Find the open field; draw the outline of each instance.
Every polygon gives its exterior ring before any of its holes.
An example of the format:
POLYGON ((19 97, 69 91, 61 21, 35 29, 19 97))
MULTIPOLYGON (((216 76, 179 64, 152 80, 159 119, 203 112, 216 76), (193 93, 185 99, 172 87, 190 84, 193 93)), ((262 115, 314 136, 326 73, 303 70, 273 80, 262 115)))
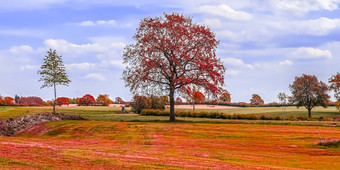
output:
MULTIPOLYGON (((282 121, 250 120, 234 120, 199 118, 190 118, 178 117, 178 122, 169 124, 167 116, 140 116, 136 114, 119 114, 122 108, 116 107, 60 107, 56 111, 79 115, 89 120, 83 121, 63 121, 41 124, 28 129, 14 137, 0 137, 0 167, 6 169, 60 169, 66 167, 72 169, 108 169, 112 168, 143 169, 235 169, 285 169, 289 168, 308 169, 337 169, 340 165, 340 148, 336 147, 325 148, 315 144, 322 139, 340 139, 340 122, 326 121, 282 121)), ((26 115, 52 111, 52 107, 0 107, 0 118, 5 119, 26 115)), ((239 108, 237 109, 218 109, 229 114, 283 114, 280 108, 239 108)), ((333 107, 326 109, 316 108, 313 115, 333 117, 340 114, 333 107)), ((289 107, 285 116, 298 114, 307 115, 305 109, 297 109, 293 107, 289 107)))
POLYGON ((326 139, 340 138, 340 127, 323 127, 267 125, 231 124, 177 123, 160 123, 89 121, 61 121, 40 125, 30 129, 15 137, 0 137, 0 166, 4 168, 15 168, 19 169, 36 168, 42 169, 49 168, 91 168, 95 169, 106 168, 133 168, 137 169, 144 168, 161 169, 165 168, 176 169, 190 168, 235 169, 303 168, 312 169, 335 169, 340 167, 340 148, 324 148, 314 144, 321 138, 326 139))

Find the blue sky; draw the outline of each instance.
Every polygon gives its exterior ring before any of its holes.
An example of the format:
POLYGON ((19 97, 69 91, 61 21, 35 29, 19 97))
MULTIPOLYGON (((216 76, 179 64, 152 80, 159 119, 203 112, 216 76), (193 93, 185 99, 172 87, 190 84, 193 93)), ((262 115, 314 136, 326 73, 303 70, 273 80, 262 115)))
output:
POLYGON ((322 81, 327 82, 330 77, 340 71, 340 0, 242 0, 234 1, 212 0, 169 0, 158 1, 148 0, 144 1, 138 0, 125 1, 111 0, 13 0, 9 1, 0 0, 0 70, 1 74, 0 91, 1 96, 39 96, 45 100, 53 98, 53 92, 51 88, 40 89, 41 84, 37 73, 46 53, 49 48, 56 49, 58 54, 63 56, 63 60, 68 74, 72 82, 69 87, 58 86, 57 92, 58 96, 79 97, 89 93, 96 97, 100 94, 109 94, 112 99, 119 96, 128 101, 132 98, 129 89, 125 87, 121 77, 124 66, 122 62, 122 53, 125 46, 134 42, 132 38, 140 21, 146 17, 162 16, 164 12, 168 13, 177 12, 192 17, 193 21, 210 27, 220 42, 217 51, 217 56, 221 58, 227 69, 225 77, 226 88, 232 95, 232 102, 244 101, 248 103, 253 93, 260 94, 266 103, 278 101, 277 94, 281 91, 289 93, 289 86, 294 80, 294 76, 299 76, 303 73, 315 75, 322 81))

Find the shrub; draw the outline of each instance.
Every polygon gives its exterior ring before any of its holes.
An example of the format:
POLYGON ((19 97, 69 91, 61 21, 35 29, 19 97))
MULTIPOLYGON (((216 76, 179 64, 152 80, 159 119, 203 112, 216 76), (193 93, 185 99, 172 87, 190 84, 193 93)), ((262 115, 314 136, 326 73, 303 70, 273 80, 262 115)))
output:
MULTIPOLYGON (((163 98, 163 96, 159 97, 160 96, 152 96, 150 97, 151 103, 151 108, 154 109, 164 110, 165 108, 165 106, 168 100, 166 99, 168 98, 163 98)), ((166 95, 165 97, 167 97, 166 95)))
POLYGON ((104 95, 99 95, 96 100, 96 103, 103 106, 108 106, 112 103, 114 102, 110 99, 109 100, 109 96, 106 94, 104 95))
POLYGON ((33 96, 29 96, 31 97, 20 97, 18 100, 19 104, 25 106, 42 106, 43 104, 43 100, 39 97, 33 96))
POLYGON ((11 106, 9 105, 13 105, 13 100, 15 100, 11 97, 6 97, 2 100, 4 100, 4 105, 11 106))
POLYGON ((334 103, 336 104, 335 105, 336 109, 338 109, 340 112, 340 101, 338 101, 334 103))
POLYGON ((93 106, 95 102, 95 98, 91 95, 89 94, 84 95, 82 98, 78 98, 77 101, 78 105, 83 106, 93 106))
POLYGON ((58 97, 56 100, 56 105, 60 105, 59 106, 63 105, 67 105, 68 107, 69 103, 69 99, 66 97, 58 97))
POLYGON ((144 96, 135 95, 133 98, 133 101, 131 103, 131 111, 134 112, 138 114, 140 114, 143 109, 150 109, 152 105, 152 101, 148 98, 144 96))

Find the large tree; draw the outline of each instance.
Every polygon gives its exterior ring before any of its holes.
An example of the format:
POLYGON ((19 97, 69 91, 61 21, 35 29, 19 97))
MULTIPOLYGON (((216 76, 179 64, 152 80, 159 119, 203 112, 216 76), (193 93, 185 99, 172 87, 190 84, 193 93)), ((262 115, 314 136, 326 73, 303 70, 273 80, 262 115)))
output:
POLYGON ((123 78, 130 89, 134 94, 147 94, 168 95, 170 100, 170 121, 175 121, 174 106, 174 94, 187 94, 194 88, 199 88, 204 89, 206 93, 210 93, 215 96, 219 95, 223 90, 225 68, 220 59, 215 56, 216 49, 219 42, 215 39, 215 35, 208 27, 194 23, 190 17, 186 17, 176 13, 171 14, 165 14, 165 17, 146 18, 141 21, 136 33, 133 38, 136 40, 136 43, 127 46, 124 51, 124 62, 127 66, 123 73, 123 78))
POLYGON ((43 64, 40 68, 42 69, 37 72, 41 75, 41 77, 39 81, 43 81, 43 86, 42 84, 41 88, 49 87, 53 87, 54 89, 54 97, 53 108, 53 112, 55 115, 56 95, 56 86, 59 85, 64 85, 69 86, 67 85, 71 82, 69 79, 67 74, 66 73, 64 65, 62 60, 62 56, 57 55, 56 50, 54 50, 50 49, 45 56, 43 64))
POLYGON ((332 76, 329 80, 330 86, 331 89, 334 90, 335 93, 334 96, 337 100, 338 101, 340 102, 340 73, 336 73, 338 74, 332 76))
POLYGON ((299 77, 295 77, 295 81, 290 85, 290 89, 292 93, 293 102, 298 108, 302 106, 304 106, 308 111, 308 117, 311 118, 311 110, 316 106, 323 106, 325 109, 328 105, 330 96, 327 94, 328 88, 328 86, 324 83, 322 81, 318 81, 317 77, 313 75, 307 75, 303 74, 303 75, 299 77))

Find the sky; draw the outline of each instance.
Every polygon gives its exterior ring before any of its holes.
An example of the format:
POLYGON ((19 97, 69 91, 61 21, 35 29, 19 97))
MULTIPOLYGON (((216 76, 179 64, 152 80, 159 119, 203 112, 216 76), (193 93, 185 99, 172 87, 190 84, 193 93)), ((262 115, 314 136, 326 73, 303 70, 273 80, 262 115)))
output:
POLYGON ((96 97, 100 94, 109 94, 111 100, 118 96, 127 101, 131 100, 132 95, 122 79, 122 73, 125 67, 122 62, 124 46, 134 43, 133 37, 141 20, 147 17, 158 17, 168 13, 176 12, 192 18, 194 22, 209 27, 215 34, 220 43, 217 49, 217 57, 221 58, 227 70, 225 76, 226 89, 231 93, 232 102, 248 102, 253 94, 259 94, 266 103, 278 101, 277 95, 281 91, 289 93, 289 84, 293 83, 295 77, 304 74, 316 75, 322 82, 327 82, 330 77, 340 71, 340 0, 200 0, 131 0, 127 1, 115 0, 0 0, 0 95, 5 96, 38 96, 45 100, 53 99, 53 88, 40 89, 42 82, 38 82, 40 77, 37 73, 49 48, 56 49, 57 54, 61 55, 71 82, 69 86, 57 86, 57 95, 74 98, 89 94, 96 97))

